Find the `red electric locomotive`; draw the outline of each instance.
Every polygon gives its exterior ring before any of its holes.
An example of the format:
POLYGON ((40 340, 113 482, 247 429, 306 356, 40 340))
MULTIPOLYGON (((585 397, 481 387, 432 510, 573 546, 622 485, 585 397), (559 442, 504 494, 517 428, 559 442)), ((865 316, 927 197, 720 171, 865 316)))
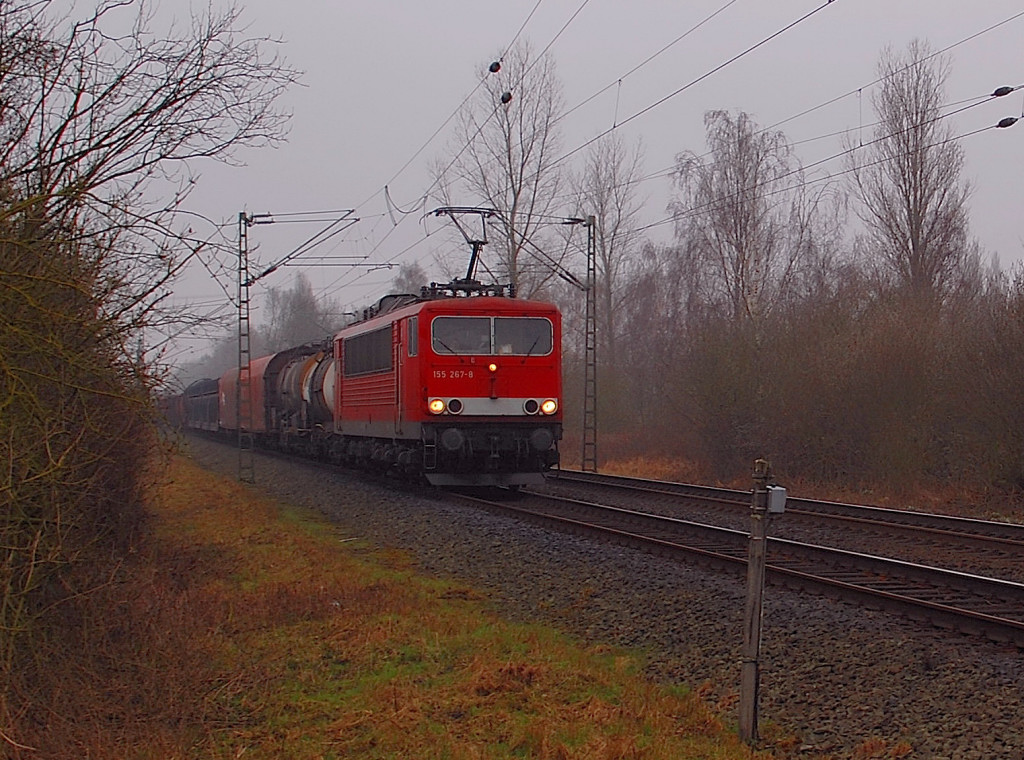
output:
POLYGON ((432 484, 451 486, 514 486, 543 482, 543 473, 558 462, 558 444, 562 430, 561 389, 561 323, 558 309, 550 304, 513 299, 493 294, 453 297, 427 289, 422 296, 387 296, 360 321, 336 333, 331 344, 299 346, 251 361, 247 391, 240 400, 237 368, 219 378, 219 429, 236 433, 240 423, 261 444, 339 462, 425 477, 432 484))
POLYGON ((558 462, 557 442, 561 439, 561 325, 559 311, 550 304, 483 295, 474 297, 419 299, 411 296, 385 297, 372 317, 342 330, 334 338, 335 392, 335 445, 343 458, 369 459, 425 475, 429 482, 439 485, 517 485, 542 482, 544 471, 558 462))

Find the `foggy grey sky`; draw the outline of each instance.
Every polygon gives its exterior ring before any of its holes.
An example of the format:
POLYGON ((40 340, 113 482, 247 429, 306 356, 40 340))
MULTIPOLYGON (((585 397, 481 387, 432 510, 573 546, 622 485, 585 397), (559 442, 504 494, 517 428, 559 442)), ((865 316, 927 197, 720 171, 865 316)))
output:
MULTIPOLYGON (((205 165, 189 207, 211 219, 233 223, 240 211, 281 213, 353 207, 362 221, 318 253, 367 254, 381 262, 412 246, 396 263, 419 259, 431 276, 441 277, 432 265, 434 248, 448 244, 436 220, 410 215, 383 241, 392 226, 382 194, 386 182, 397 205, 416 204, 430 184, 428 164, 443 154, 451 138, 451 123, 400 175, 394 176, 475 87, 481 67, 504 50, 536 7, 522 34, 537 51, 550 45, 569 109, 610 85, 615 85, 561 121, 561 155, 634 115, 823 4, 825 0, 589 0, 474 0, 340 2, 239 0, 251 34, 281 37, 283 57, 306 74, 284 103, 294 114, 288 143, 277 149, 242 152, 243 168, 205 165), (729 6, 711 22, 616 84, 630 70, 721 7, 729 6)), ((870 99, 880 51, 888 44, 900 52, 916 37, 940 50, 1024 12, 1024 0, 834 0, 819 12, 755 51, 620 128, 627 143, 643 139, 646 175, 668 168, 681 150, 705 151, 703 116, 708 109, 744 110, 765 128, 851 92, 832 104, 781 125, 805 166, 843 150, 842 136, 814 139, 874 122, 870 99)), ((1024 257, 1024 235, 1019 228, 1024 121, 1012 128, 986 131, 965 139, 966 177, 973 185, 972 231, 989 254, 998 254, 1004 269, 1024 257)), ((1024 85, 1024 62, 1020 53, 1023 15, 950 50, 952 72, 945 91, 947 104, 981 97, 1004 85, 1024 85)), ((313 268, 305 270, 318 291, 345 304, 362 304, 383 294, 397 272, 313 268)), ((1024 111, 1023 90, 949 118, 954 135, 969 133, 1024 111)), ((249 236, 262 264, 275 259, 316 229, 254 227, 249 236)), ((644 182, 645 224, 665 219, 671 188, 666 178, 644 182)), ((175 298, 180 302, 224 297, 206 273, 196 272, 184 279, 175 298)), ((297 268, 276 273, 266 286, 289 287, 297 268)), ((810 170, 809 178, 842 171, 838 159, 810 170)), ((654 240, 670 240, 670 224, 650 230, 654 240)), ((477 206, 481 199, 466 197, 457 202, 477 206)))

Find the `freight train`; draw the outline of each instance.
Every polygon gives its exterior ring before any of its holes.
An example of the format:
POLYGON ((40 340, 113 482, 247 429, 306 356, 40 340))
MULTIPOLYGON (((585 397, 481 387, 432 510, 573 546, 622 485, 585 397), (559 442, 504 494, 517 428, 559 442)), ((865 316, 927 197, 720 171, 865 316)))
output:
POLYGON ((184 427, 232 436, 248 432, 257 446, 288 451, 331 462, 398 473, 442 486, 516 486, 543 482, 545 471, 559 464, 558 444, 562 434, 561 317, 555 305, 506 297, 501 289, 446 290, 435 285, 418 295, 388 295, 360 319, 323 342, 303 345, 252 360, 248 370, 231 369, 219 378, 195 381, 169 407, 184 427))

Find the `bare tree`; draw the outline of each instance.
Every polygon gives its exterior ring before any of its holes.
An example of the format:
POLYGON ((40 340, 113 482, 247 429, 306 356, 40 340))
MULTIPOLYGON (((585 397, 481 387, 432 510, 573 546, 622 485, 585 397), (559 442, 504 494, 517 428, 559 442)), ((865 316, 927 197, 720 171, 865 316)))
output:
POLYGON ((272 53, 270 39, 249 37, 242 31, 238 9, 192 17, 190 27, 156 34, 146 0, 99 0, 95 10, 79 21, 56 15, 60 2, 20 0, 0 4, 0 36, 3 40, 0 67, 0 181, 17 198, 0 210, 3 219, 30 211, 83 249, 103 256, 104 270, 117 273, 95 283, 109 323, 133 328, 154 317, 153 311, 184 264, 210 244, 191 232, 196 217, 179 217, 193 184, 196 163, 203 159, 230 161, 238 147, 274 144, 283 136, 287 118, 275 105, 277 98, 298 76, 272 53))
POLYGON ((392 286, 393 292, 398 293, 419 294, 422 287, 428 284, 429 279, 420 262, 402 263, 397 275, 392 282, 392 286))
POLYGON ((878 67, 882 85, 872 100, 879 120, 873 141, 850 154, 854 191, 859 203, 859 213, 866 226, 869 246, 897 285, 920 297, 940 296, 952 284, 964 266, 974 260, 968 237, 968 184, 960 180, 964 162, 962 147, 953 140, 951 127, 941 119, 943 87, 949 72, 949 58, 932 54, 926 42, 913 41, 903 57, 888 49, 883 53, 878 67))
POLYGON ((270 288, 268 292, 269 317, 261 332, 265 332, 266 338, 261 342, 265 351, 276 351, 329 337, 341 324, 338 305, 334 300, 321 301, 317 297, 308 278, 300 272, 291 288, 270 288))
MULTIPOLYGON (((605 427, 613 429, 632 417, 623 403, 628 394, 620 355, 631 275, 638 270, 642 237, 638 224, 643 203, 637 191, 642 175, 642 145, 638 142, 630 149, 618 134, 614 132, 593 144, 586 154, 582 171, 571 180, 577 196, 575 218, 594 217, 595 225, 589 232, 594 238, 596 276, 594 286, 600 415, 605 427)), ((562 305, 566 332, 583 346, 585 313, 582 295, 577 287, 563 288, 559 301, 562 305)), ((580 254, 573 262, 574 270, 583 271, 584 238, 580 231, 568 227, 564 229, 578 245, 580 254)))
POLYGON ((544 247, 543 231, 554 211, 562 181, 559 167, 555 165, 558 137, 556 125, 564 103, 552 56, 535 54, 527 42, 520 42, 500 60, 500 70, 480 73, 487 78, 461 115, 452 162, 435 169, 441 201, 447 205, 487 206, 497 211, 497 235, 491 237, 489 249, 499 261, 494 274, 528 296, 535 292, 554 275, 547 261, 537 253, 544 247))
POLYGON ((686 343, 688 326, 694 321, 690 314, 690 283, 680 264, 681 260, 675 247, 657 246, 648 243, 643 246, 636 271, 632 273, 627 284, 622 317, 623 330, 620 354, 622 363, 630 369, 626 376, 635 406, 635 419, 640 430, 652 432, 651 439, 656 438, 664 428, 690 428, 693 422, 688 416, 689 402, 680 391, 680 381, 683 377, 684 353, 679 349, 686 343))
POLYGON ((702 156, 689 152, 677 156, 675 179, 681 195, 669 205, 676 216, 676 232, 681 254, 694 262, 695 285, 705 303, 734 322, 760 323, 787 293, 813 249, 811 245, 814 215, 801 189, 803 181, 800 167, 782 132, 760 130, 748 114, 740 113, 734 117, 724 111, 711 111, 706 114, 708 152, 702 156))
POLYGON ((631 272, 636 270, 642 236, 639 229, 642 201, 637 192, 642 176, 643 151, 639 142, 631 149, 627 147, 618 133, 614 132, 595 143, 587 154, 582 174, 576 179, 579 216, 594 214, 596 222, 595 237, 598 338, 602 356, 611 366, 617 365, 623 300, 628 297, 626 288, 631 272))
POLYGON ((716 474, 730 473, 757 454, 752 450, 768 441, 770 404, 781 404, 782 394, 774 393, 763 370, 767 355, 775 362, 799 364, 800 357, 776 355, 772 350, 791 330, 786 321, 800 313, 798 307, 827 290, 832 249, 837 236, 838 202, 830 186, 808 191, 801 167, 782 132, 759 129, 749 114, 712 111, 706 114, 708 152, 701 156, 688 151, 678 157, 675 177, 680 193, 670 206, 676 218, 677 242, 673 258, 663 262, 660 270, 673 284, 672 293, 679 302, 670 340, 674 388, 666 395, 667 405, 677 407, 662 416, 677 420, 685 415, 689 439, 686 445, 692 457, 705 460, 716 474))

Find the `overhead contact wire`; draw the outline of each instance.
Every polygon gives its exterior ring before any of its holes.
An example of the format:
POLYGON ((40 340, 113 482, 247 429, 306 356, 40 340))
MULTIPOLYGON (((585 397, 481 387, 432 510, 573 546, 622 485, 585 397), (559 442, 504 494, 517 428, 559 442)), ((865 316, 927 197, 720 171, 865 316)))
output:
POLYGON ((556 119, 555 123, 565 118, 617 85, 620 86, 624 80, 657 58, 677 44, 712 20, 739 0, 730 0, 721 7, 666 45, 618 78, 571 108, 556 119))
MULTIPOLYGON (((727 204, 744 192, 756 189, 767 183, 759 183, 750 188, 746 188, 724 197, 714 199, 643 227, 637 231, 644 231, 693 216, 702 211, 713 210, 720 204, 727 204)), ((832 180, 861 169, 873 167, 911 155, 914 151, 904 152, 894 156, 884 157, 869 163, 835 172, 824 176, 805 180, 791 187, 782 188, 766 193, 766 197, 789 191, 800 189, 815 184, 832 180)), ((1019 119, 1012 118, 996 124, 992 124, 958 135, 945 138, 918 150, 927 150, 970 137, 994 129, 1010 126, 1019 119)), ((803 171, 805 166, 771 180, 773 182, 803 171)), ((858 147, 815 163, 810 166, 819 165, 825 161, 834 159, 859 148, 858 147)), ((879 138, 876 142, 885 138, 879 138)))
MULTIPOLYGON (((648 113, 668 101, 768 43, 803 22, 812 17, 836 1, 827 0, 823 4, 812 10, 770 35, 669 94, 628 117, 617 125, 621 127, 648 113)), ((613 127, 604 131, 555 160, 552 165, 557 164, 592 144, 613 131, 617 127, 613 127)))

